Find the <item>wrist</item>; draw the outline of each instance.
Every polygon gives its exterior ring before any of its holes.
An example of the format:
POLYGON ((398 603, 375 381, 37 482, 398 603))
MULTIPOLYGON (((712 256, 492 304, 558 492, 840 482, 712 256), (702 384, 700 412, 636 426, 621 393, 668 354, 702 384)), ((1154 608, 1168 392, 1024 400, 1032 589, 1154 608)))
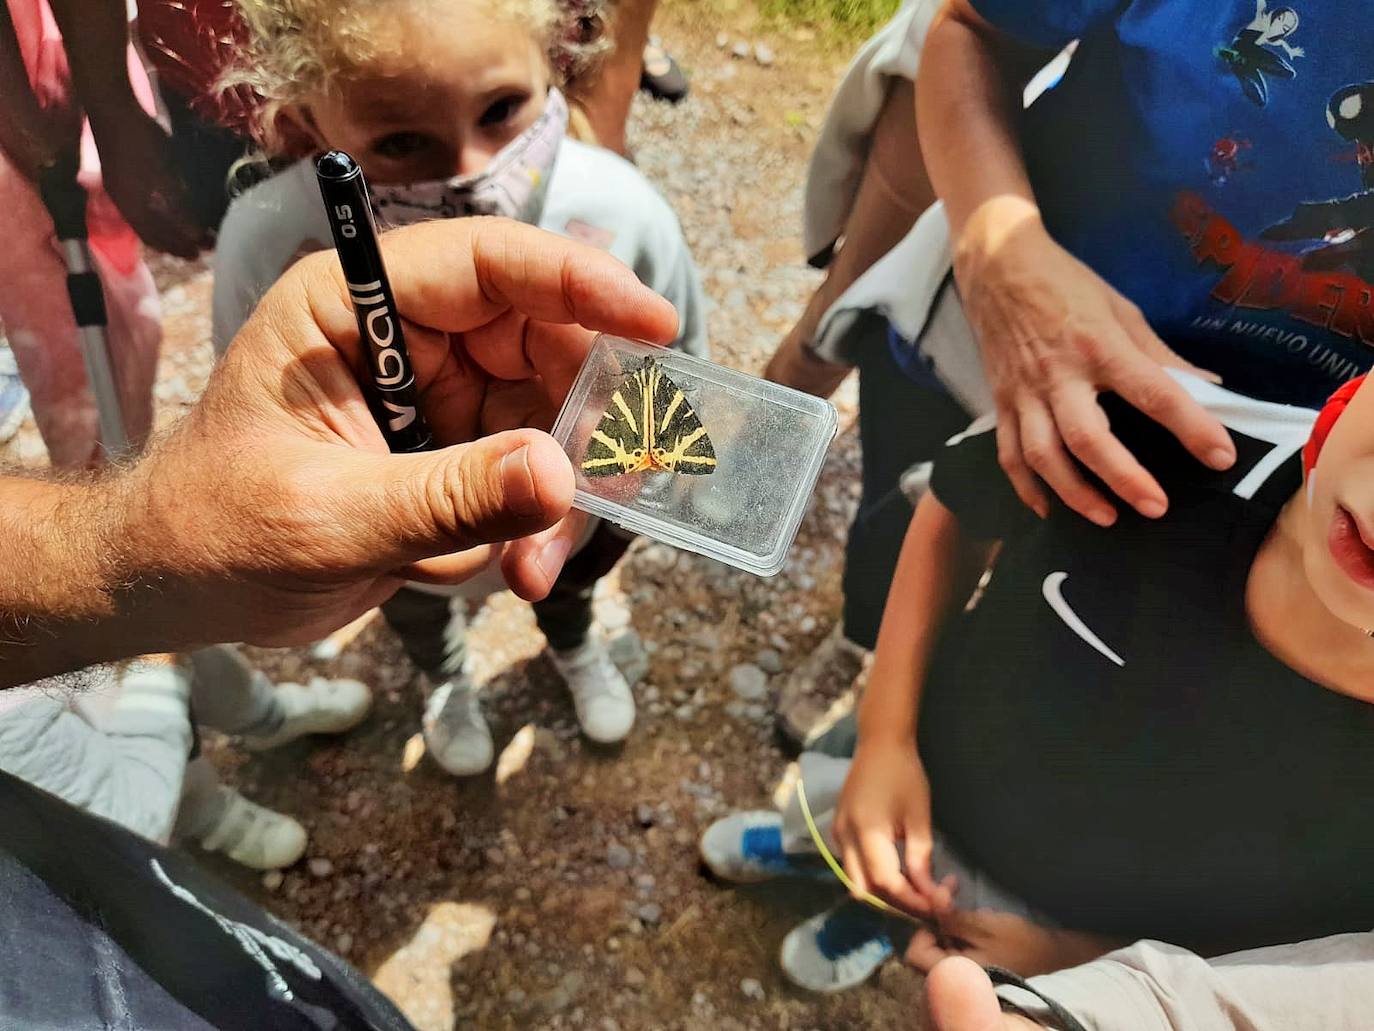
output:
POLYGON ((25 579, 0 585, 0 687, 25 683, 112 658, 114 643, 120 639, 117 592, 121 582, 118 544, 124 506, 119 499, 114 476, 80 483, 64 483, 6 478, 0 481, 0 506, 6 514, 1 523, 7 545, 21 556, 15 567, 34 571, 25 579))
POLYGON ((1012 193, 993 197, 983 202, 972 211, 955 230, 953 242, 953 264, 957 277, 977 275, 1004 255, 1013 242, 1022 247, 1027 243, 1050 242, 1051 238, 1044 226, 1038 206, 1030 199, 1012 193))
POLYGON ((895 749, 905 751, 914 751, 917 730, 914 718, 906 720, 873 720, 865 721, 861 716, 858 722, 857 750, 876 751, 886 751, 895 749))

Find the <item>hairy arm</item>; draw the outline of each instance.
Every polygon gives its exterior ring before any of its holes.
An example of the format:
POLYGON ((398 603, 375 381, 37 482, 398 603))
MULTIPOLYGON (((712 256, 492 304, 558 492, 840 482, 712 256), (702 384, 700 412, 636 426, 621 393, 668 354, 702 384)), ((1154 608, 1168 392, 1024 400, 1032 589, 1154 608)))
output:
POLYGON ((7 543, 0 555, 0 687, 9 687, 132 652, 116 645, 129 634, 118 615, 117 597, 126 546, 122 532, 124 495, 119 477, 111 475, 96 479, 59 481, 0 476, 0 538, 7 543))

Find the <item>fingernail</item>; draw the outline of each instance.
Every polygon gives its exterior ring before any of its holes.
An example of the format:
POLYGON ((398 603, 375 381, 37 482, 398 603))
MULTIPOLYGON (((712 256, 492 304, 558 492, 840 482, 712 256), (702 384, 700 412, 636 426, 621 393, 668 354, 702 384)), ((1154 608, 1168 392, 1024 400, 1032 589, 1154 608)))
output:
POLYGON ((1109 527, 1114 524, 1116 517, 1115 512, 1110 509, 1102 508, 1091 510, 1089 517, 1092 522, 1102 527, 1109 527))
POLYGON ((519 516, 537 516, 543 511, 528 463, 528 446, 523 446, 502 458, 500 471, 504 496, 504 507, 510 512, 519 516))
POLYGON ((557 579, 566 558, 570 550, 572 542, 567 538, 555 538, 546 544, 538 556, 537 563, 548 579, 550 583, 557 579))
POLYGON ((1206 457, 1206 465, 1218 471, 1229 469, 1234 463, 1236 458, 1234 450, 1219 447, 1209 452, 1206 457))
POLYGON ((1151 498, 1139 502, 1136 507, 1138 512, 1147 518, 1153 519, 1157 519, 1163 516, 1167 510, 1167 506, 1165 502, 1151 498))

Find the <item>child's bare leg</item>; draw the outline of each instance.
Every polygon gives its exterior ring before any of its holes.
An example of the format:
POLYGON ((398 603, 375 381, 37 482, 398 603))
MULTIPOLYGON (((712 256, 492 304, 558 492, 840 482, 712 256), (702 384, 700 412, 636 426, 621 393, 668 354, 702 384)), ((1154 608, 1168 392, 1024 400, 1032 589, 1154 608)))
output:
POLYGON ((826 277, 799 320, 780 345, 765 373, 767 378, 823 397, 833 392, 849 368, 820 360, 809 349, 822 316, 853 282, 905 236, 921 213, 935 201, 916 133, 914 87, 907 79, 894 79, 872 132, 864 170, 843 234, 843 242, 831 262, 826 277))
POLYGON ((628 157, 626 126, 633 98, 639 87, 642 72, 643 56, 657 0, 621 0, 614 8, 610 18, 612 50, 578 98, 599 145, 628 157))

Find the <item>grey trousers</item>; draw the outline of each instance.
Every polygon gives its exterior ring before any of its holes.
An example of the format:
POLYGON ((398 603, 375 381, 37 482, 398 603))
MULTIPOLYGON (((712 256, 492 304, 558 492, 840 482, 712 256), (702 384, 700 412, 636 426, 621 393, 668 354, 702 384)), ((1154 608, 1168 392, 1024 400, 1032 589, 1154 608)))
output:
POLYGON ((271 683, 230 647, 214 647, 192 654, 190 664, 133 663, 120 674, 116 698, 105 713, 80 712, 72 695, 59 689, 26 690, 26 700, 0 712, 0 768, 81 808, 112 820, 149 839, 165 842, 175 835, 195 835, 201 828, 192 825, 212 810, 219 783, 209 762, 197 760, 188 767, 193 743, 192 708, 197 719, 228 733, 271 732, 282 717, 271 683))
MULTIPOLYGON (((1209 960, 1180 948, 1155 941, 1143 941, 1082 966, 1030 979, 1033 988, 1062 1006, 1090 1031, 1365 1031, 1374 1026, 1374 932, 1340 935, 1303 943, 1246 951, 1209 960)), ((1057 1027, 1044 1003, 1021 989, 1004 987, 997 990, 1004 1003, 1050 1027, 1057 1027)))

